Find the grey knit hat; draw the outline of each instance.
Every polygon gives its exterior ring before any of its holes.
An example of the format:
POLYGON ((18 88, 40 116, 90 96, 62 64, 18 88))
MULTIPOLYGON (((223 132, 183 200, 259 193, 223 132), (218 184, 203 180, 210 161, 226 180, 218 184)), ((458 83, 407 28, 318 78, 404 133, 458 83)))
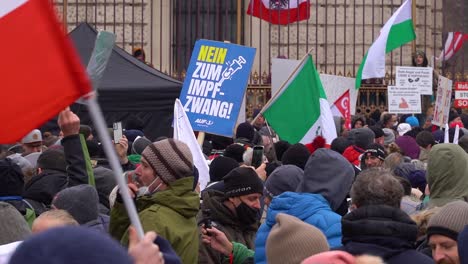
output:
POLYGON ((167 185, 177 180, 185 177, 192 176, 193 172, 193 161, 192 154, 188 146, 184 143, 178 140, 172 139, 166 139, 152 143, 147 146, 143 152, 142 155, 152 168, 156 176, 160 177, 167 185))
POLYGON ((305 259, 312 255, 330 250, 326 237, 319 229, 314 226, 304 222, 293 216, 281 213, 276 215, 276 223, 271 230, 266 242, 266 250, 267 262, 271 264, 300 263, 305 259))
POLYGON ((266 179, 264 186, 264 195, 268 196, 272 198, 283 193, 288 191, 295 192, 302 179, 304 174, 303 170, 298 167, 294 165, 282 165, 274 170, 270 176, 266 179))
POLYGON ((388 145, 395 142, 395 134, 392 129, 387 128, 383 128, 384 136, 384 144, 387 145, 388 145))
POLYGON ((457 241, 458 235, 468 223, 468 203, 460 200, 458 201, 450 202, 441 208, 440 211, 431 217, 428 223, 427 234, 428 238, 432 235, 436 234, 445 236, 457 241))
POLYGON ((0 202, 0 245, 8 244, 14 242, 23 240, 29 236, 31 232, 27 223, 23 216, 19 212, 16 208, 9 204, 4 202, 0 202))
POLYGON ((99 201, 98 193, 94 187, 86 184, 83 184, 64 189, 57 194, 51 204, 57 209, 61 209, 66 211, 75 218, 80 225, 82 225, 94 220, 98 219, 99 213, 98 205, 99 201))

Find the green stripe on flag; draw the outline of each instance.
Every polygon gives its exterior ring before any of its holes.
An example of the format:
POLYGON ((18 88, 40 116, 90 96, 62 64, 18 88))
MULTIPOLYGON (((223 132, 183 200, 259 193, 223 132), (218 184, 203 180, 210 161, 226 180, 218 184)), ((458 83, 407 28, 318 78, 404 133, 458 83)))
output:
POLYGON ((320 78, 315 68, 314 64, 310 55, 309 55, 301 69, 290 83, 288 87, 285 87, 281 95, 271 104, 269 108, 264 111, 264 116, 282 139, 292 143, 296 143, 300 141, 318 119, 320 115, 320 102, 319 98, 326 98, 324 90, 322 86, 320 78))
POLYGON ((368 55, 367 51, 358 69, 358 71, 356 75, 355 82, 355 88, 356 90, 360 88, 361 87, 362 77, 362 72, 367 59, 367 53, 368 55))
POLYGON ((387 53, 403 45, 404 44, 414 40, 416 37, 414 29, 413 23, 414 22, 410 19, 397 24, 391 26, 386 45, 386 53, 387 53))

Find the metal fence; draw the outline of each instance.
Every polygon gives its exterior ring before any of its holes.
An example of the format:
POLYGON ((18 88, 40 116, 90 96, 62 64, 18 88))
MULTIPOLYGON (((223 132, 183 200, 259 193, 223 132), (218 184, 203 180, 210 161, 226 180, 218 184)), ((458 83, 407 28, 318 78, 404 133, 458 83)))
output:
MULTIPOLYGON (((249 84, 247 107, 250 111, 268 100, 271 81, 271 60, 278 57, 294 59, 301 59, 309 50, 313 56, 318 71, 323 73, 354 77, 365 53, 378 35, 380 29, 398 7, 402 4, 404 0, 323 0, 311 1, 310 18, 306 21, 298 22, 284 26, 271 24, 246 14, 249 2, 244 0, 69 0, 55 0, 55 4, 70 31, 80 22, 89 22, 97 28, 115 32, 118 45, 130 52, 137 47, 143 47, 148 61, 157 69, 181 80, 185 77, 185 73, 195 41, 200 38, 231 42, 256 47, 257 53, 249 84)), ((394 82, 395 66, 404 65, 411 65, 411 58, 414 50, 424 50, 429 57, 439 55, 443 46, 447 32, 452 31, 467 31, 466 0, 414 0, 413 19, 415 20, 417 37, 416 41, 392 52, 387 57, 387 73, 385 78, 364 81, 362 91, 374 99, 363 103, 363 109, 372 110, 370 103, 374 104, 373 108, 382 107, 380 96, 374 92, 384 94, 386 86, 394 82)), ((465 55, 468 49, 467 45, 453 58, 435 70, 454 80, 468 80, 468 59, 465 55)))

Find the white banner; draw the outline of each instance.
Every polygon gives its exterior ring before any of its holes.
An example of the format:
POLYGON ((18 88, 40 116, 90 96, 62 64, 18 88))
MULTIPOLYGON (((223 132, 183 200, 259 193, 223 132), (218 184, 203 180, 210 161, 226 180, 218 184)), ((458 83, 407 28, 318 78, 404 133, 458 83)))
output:
POLYGON ((396 86, 402 87, 406 87, 419 88, 420 94, 425 95, 432 95, 433 81, 433 69, 429 67, 408 67, 396 66, 396 86))
POLYGON ((434 108, 434 116, 432 122, 432 124, 439 126, 444 127, 448 120, 451 103, 452 87, 452 80, 439 75, 439 80, 437 92, 436 102, 434 108))
POLYGON ((414 87, 406 87, 392 86, 388 86, 388 109, 390 113, 401 114, 412 114, 421 113, 421 98, 420 93, 418 88, 414 87))

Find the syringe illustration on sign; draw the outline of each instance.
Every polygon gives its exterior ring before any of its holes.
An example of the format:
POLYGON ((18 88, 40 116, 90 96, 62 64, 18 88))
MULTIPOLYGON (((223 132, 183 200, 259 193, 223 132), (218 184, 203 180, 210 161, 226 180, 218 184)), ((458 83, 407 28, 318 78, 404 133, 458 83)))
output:
MULTIPOLYGON (((229 67, 224 70, 221 75, 222 78, 216 83, 217 87, 221 87, 224 81, 227 80, 231 80, 232 76, 239 70, 242 69, 243 66, 242 65, 246 63, 246 61, 243 56, 238 56, 238 58, 233 60, 230 64, 229 67)), ((220 95, 224 95, 224 93, 220 91, 220 95)), ((229 63, 230 62, 226 63, 229 64, 229 63)))

